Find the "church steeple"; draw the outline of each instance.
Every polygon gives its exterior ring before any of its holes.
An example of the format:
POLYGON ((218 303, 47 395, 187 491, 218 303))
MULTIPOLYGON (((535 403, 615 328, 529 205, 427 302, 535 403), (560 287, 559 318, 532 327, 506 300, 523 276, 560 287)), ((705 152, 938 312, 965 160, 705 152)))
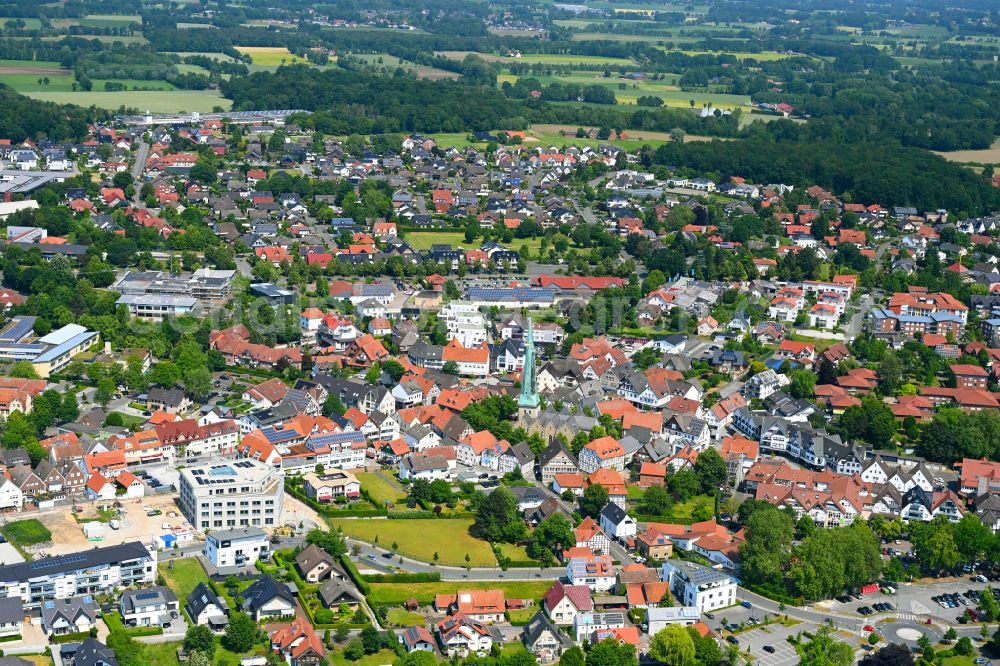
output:
POLYGON ((524 353, 525 357, 522 380, 521 392, 518 403, 521 410, 534 410, 538 409, 540 401, 536 388, 535 354, 532 323, 532 318, 528 318, 527 334, 524 353))

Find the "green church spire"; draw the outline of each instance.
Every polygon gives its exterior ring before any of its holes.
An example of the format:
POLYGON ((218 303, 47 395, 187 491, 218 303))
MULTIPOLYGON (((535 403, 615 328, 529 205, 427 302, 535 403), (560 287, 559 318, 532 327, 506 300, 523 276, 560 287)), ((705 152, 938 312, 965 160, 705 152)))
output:
POLYGON ((538 409, 540 401, 536 388, 535 355, 532 322, 531 318, 528 318, 527 339, 526 337, 524 354, 525 356, 523 372, 521 392, 518 403, 520 408, 525 409, 538 409))

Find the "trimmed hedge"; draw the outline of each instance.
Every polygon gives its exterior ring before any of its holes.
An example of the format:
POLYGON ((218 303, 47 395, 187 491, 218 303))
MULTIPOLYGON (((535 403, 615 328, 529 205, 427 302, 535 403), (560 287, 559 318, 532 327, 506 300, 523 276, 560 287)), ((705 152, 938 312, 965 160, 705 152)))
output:
POLYGON ((377 574, 373 575, 363 575, 364 580, 370 583, 418 583, 441 582, 441 575, 439 572, 422 572, 418 573, 377 574))
POLYGON ((78 633, 55 635, 49 637, 50 641, 57 644, 75 642, 82 642, 87 640, 91 637, 89 632, 82 632, 78 633))
POLYGON ((364 577, 360 573, 353 562, 346 553, 340 556, 340 562, 344 569, 357 587, 359 591, 367 597, 370 593, 370 587, 364 577))

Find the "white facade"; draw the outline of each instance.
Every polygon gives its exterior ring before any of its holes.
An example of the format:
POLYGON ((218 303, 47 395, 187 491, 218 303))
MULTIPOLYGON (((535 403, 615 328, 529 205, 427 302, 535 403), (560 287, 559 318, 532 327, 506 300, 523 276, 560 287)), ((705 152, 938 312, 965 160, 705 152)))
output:
POLYGON ((267 534, 260 529, 252 528, 227 530, 210 533, 205 542, 204 553, 207 559, 216 567, 227 567, 251 565, 259 559, 266 560, 269 556, 269 544, 267 534))
POLYGON ((27 608, 38 607, 44 599, 64 599, 79 595, 97 594, 135 585, 152 584, 157 577, 156 553, 137 541, 119 545, 82 551, 78 553, 39 559, 0 567, 0 596, 19 597, 27 608))
POLYGON ((283 504, 283 475, 271 465, 252 459, 243 459, 227 463, 202 465, 183 469, 180 475, 180 491, 179 506, 195 530, 220 529, 231 529, 239 527, 273 527, 278 524, 283 504))
POLYGON ((737 604, 736 591, 737 585, 732 577, 718 570, 682 560, 669 560, 663 564, 661 579, 669 583, 672 593, 681 605, 697 608, 700 614, 737 604))

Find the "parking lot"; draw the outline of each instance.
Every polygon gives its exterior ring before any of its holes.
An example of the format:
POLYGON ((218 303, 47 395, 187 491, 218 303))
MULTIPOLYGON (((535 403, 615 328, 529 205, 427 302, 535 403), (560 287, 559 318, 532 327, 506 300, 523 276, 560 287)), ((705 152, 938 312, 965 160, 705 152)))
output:
POLYGON ((741 651, 749 650, 756 663, 765 666, 779 666, 796 664, 800 661, 792 645, 787 641, 787 637, 803 631, 814 632, 818 627, 809 623, 804 623, 789 627, 775 624, 736 635, 741 651), (773 652, 764 649, 767 645, 773 652))
POLYGON ((939 582, 918 585, 902 583, 897 586, 893 594, 885 594, 878 592, 862 596, 862 600, 852 599, 846 603, 836 600, 832 600, 815 605, 817 609, 846 617, 854 618, 868 625, 883 618, 897 616, 903 620, 914 620, 931 618, 935 621, 957 624, 959 618, 967 608, 976 608, 976 602, 963 594, 970 590, 978 592, 988 587, 1000 590, 1000 582, 979 582, 970 580, 974 573, 970 573, 963 578, 943 579, 939 582), (879 612, 865 616, 858 613, 858 609, 865 606, 872 607, 876 603, 891 603, 895 610, 890 612, 879 612), (943 608, 934 598, 953 594, 965 599, 965 604, 957 602, 954 608, 943 608))

